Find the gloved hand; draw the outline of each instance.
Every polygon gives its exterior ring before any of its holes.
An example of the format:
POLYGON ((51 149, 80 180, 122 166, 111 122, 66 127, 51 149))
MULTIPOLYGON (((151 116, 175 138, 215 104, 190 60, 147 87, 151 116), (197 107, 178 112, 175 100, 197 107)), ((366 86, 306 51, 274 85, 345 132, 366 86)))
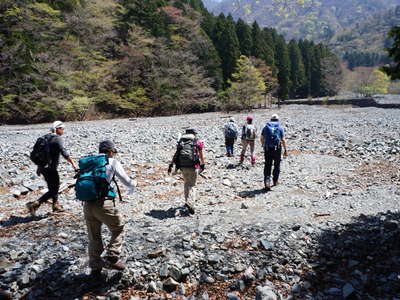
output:
POLYGON ((173 166, 172 162, 170 165, 169 163, 168 171, 169 176, 170 175, 172 171, 173 166))
POLYGON ((201 164, 203 165, 200 165, 200 169, 201 171, 199 172, 203 172, 205 168, 205 164, 201 164))

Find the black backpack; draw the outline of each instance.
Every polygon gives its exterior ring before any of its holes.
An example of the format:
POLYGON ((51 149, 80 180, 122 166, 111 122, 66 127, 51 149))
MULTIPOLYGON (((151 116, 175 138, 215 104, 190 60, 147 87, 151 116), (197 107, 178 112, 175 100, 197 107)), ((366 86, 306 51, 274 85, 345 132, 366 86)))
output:
POLYGON ((55 136, 52 134, 46 134, 46 135, 39 137, 36 141, 34 145, 33 149, 30 154, 30 158, 32 162, 41 167, 45 167, 45 166, 50 164, 51 162, 50 147, 50 143, 51 139, 55 136))
POLYGON ((183 167, 193 167, 197 164, 199 163, 199 154, 197 142, 197 139, 183 138, 181 138, 178 143, 177 150, 176 160, 176 164, 178 168, 183 167))

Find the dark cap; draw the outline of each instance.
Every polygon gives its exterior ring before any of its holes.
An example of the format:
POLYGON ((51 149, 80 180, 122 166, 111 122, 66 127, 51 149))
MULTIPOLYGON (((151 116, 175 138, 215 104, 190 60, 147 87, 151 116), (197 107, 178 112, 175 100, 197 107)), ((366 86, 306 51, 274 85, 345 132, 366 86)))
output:
POLYGON ((99 145, 99 153, 106 153, 110 150, 115 153, 117 153, 117 151, 115 147, 115 144, 110 140, 103 140, 105 141, 101 141, 99 145))
POLYGON ((197 135, 197 131, 194 129, 186 129, 185 132, 185 134, 190 134, 197 135))

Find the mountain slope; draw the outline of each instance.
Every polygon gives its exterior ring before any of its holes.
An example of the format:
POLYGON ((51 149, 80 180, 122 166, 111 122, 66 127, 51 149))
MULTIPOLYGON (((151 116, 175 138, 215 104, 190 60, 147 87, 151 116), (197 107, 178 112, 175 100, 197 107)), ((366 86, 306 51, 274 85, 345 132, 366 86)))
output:
POLYGON ((341 0, 305 1, 305 5, 303 8, 289 9, 285 9, 273 0, 223 0, 220 4, 212 0, 205 1, 205 3, 213 13, 217 14, 221 13, 230 14, 235 18, 240 18, 248 22, 257 21, 261 27, 275 27, 288 38, 305 38, 323 41, 328 41, 337 33, 347 29, 354 24, 362 22, 368 18, 393 8, 397 5, 400 5, 400 0, 341 0))

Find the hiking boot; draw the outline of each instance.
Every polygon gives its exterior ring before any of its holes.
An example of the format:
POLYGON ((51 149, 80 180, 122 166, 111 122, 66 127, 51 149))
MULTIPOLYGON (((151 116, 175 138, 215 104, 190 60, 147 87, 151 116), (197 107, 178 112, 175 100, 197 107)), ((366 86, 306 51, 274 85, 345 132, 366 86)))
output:
POLYGON ((265 190, 269 191, 271 188, 271 183, 270 179, 267 179, 264 183, 265 190))
POLYGON ((254 165, 255 165, 256 161, 256 157, 254 156, 252 157, 251 158, 251 164, 254 165))
POLYGON ((194 206, 193 205, 186 202, 185 205, 185 206, 188 210, 190 214, 195 214, 194 206))
POLYGON ((108 256, 104 257, 105 268, 117 270, 122 271, 125 269, 125 265, 117 258, 115 257, 111 257, 108 256))
POLYGON ((244 159, 244 155, 242 153, 240 156, 240 163, 243 163, 244 159))
POLYGON ((35 201, 36 202, 30 202, 26 203, 26 206, 29 211, 29 213, 32 215, 30 216, 35 216, 36 214, 36 210, 40 207, 40 203, 35 201))
POLYGON ((53 207, 53 212, 56 213, 60 213, 65 212, 65 211, 62 206, 56 203, 54 203, 52 209, 53 207))
POLYGON ((279 185, 278 184, 278 180, 274 180, 273 182, 273 186, 279 185))

